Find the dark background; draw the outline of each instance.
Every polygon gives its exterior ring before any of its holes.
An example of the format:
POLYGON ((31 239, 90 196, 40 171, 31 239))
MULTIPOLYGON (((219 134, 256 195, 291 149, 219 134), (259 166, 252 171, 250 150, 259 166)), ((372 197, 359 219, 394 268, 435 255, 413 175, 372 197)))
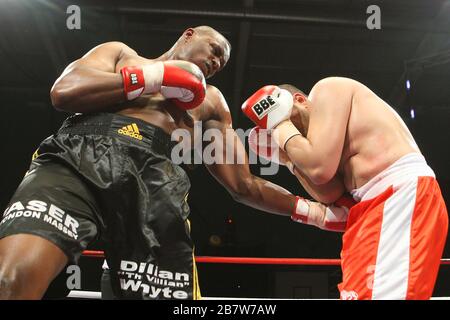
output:
MULTIPOLYGON (((143 56, 156 57, 168 49, 188 26, 210 25, 224 34, 232 44, 231 58, 226 68, 209 82, 222 90, 231 110, 235 128, 249 128, 251 124, 240 112, 241 102, 263 84, 291 83, 308 92, 317 80, 327 76, 346 76, 361 81, 394 107, 404 119, 430 165, 435 171, 446 201, 450 201, 450 90, 450 3, 446 1, 408 0, 363 1, 341 0, 292 0, 100 1, 0 0, 0 71, 1 142, 0 206, 3 211, 27 168, 32 154, 42 140, 56 130, 67 115, 53 110, 49 98, 50 87, 66 66, 100 43, 114 40, 123 41, 143 56), (69 30, 66 26, 66 7, 73 4, 81 7, 81 30, 69 30), (381 7, 381 30, 367 30, 367 6, 375 3, 381 7), (405 88, 406 78, 412 83, 410 93, 405 88), (413 120, 410 115, 412 108, 416 114, 413 120)), ((294 223, 288 219, 267 214, 236 203, 201 165, 190 173, 193 188, 190 194, 191 216, 197 255, 216 255, 225 256, 338 258, 341 246, 341 235, 294 223), (222 239, 219 245, 210 242, 212 234, 222 239)), ((203 293, 208 296, 293 297, 337 297, 336 285, 341 275, 338 267, 304 267, 208 265, 200 264, 199 268, 203 293), (308 284, 308 280, 286 284, 286 279, 316 279, 314 284, 308 284)), ((286 169, 276 175, 267 178, 300 195, 307 195, 286 169)), ((99 263, 84 258, 87 289, 98 289, 99 263)), ((450 295, 449 266, 442 266, 435 291, 436 296, 450 295)), ((450 256, 448 242, 443 257, 450 256)), ((259 173, 258 166, 253 165, 252 172, 259 173)))

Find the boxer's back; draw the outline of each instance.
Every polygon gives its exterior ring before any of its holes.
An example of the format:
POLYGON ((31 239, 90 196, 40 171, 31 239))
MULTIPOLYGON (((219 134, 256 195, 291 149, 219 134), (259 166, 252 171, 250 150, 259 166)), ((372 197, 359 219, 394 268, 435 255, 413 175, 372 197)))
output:
POLYGON ((360 187, 391 164, 407 153, 416 152, 420 151, 406 125, 397 113, 391 107, 368 88, 362 84, 356 81, 350 80, 348 84, 350 90, 354 92, 352 101, 352 105, 343 152, 339 169, 343 174, 346 187, 349 190, 360 187))

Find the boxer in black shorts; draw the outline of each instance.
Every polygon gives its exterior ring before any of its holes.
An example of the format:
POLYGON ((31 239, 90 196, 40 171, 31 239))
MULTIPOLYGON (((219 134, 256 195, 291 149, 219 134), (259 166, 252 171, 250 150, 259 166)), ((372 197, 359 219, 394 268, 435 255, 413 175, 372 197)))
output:
POLYGON ((37 299, 42 297, 49 284, 69 261, 76 263, 82 252, 93 239, 102 239, 106 242, 105 253, 111 271, 113 294, 119 298, 144 299, 195 299, 199 296, 193 259, 193 246, 190 238, 187 218, 189 210, 186 200, 190 184, 185 172, 171 160, 171 134, 177 129, 184 129, 192 133, 195 121, 201 121, 204 129, 216 129, 223 133, 223 141, 214 140, 211 144, 226 145, 233 142, 232 151, 236 154, 245 154, 245 161, 231 164, 214 163, 207 165, 207 170, 228 190, 235 200, 265 211, 290 216, 297 198, 284 189, 251 174, 244 147, 235 134, 227 141, 225 132, 232 129, 230 112, 224 98, 217 88, 205 84, 205 80, 223 68, 230 56, 230 45, 223 35, 209 27, 188 28, 171 49, 156 59, 143 58, 123 43, 113 42, 102 44, 68 66, 51 90, 52 103, 57 109, 80 113, 67 119, 57 133, 41 143, 28 171, 5 211, 0 226, 0 299, 37 299))
POLYGON ((12 199, 0 224, 1 237, 5 237, 25 232, 42 237, 56 244, 66 255, 71 263, 77 263, 81 253, 92 240, 100 238, 107 244, 107 259, 113 270, 123 270, 123 286, 134 286, 131 290, 123 290, 123 298, 167 298, 192 299, 194 290, 192 245, 186 221, 189 211, 186 199, 190 183, 184 170, 170 161, 171 143, 170 137, 159 128, 139 120, 124 116, 104 113, 93 115, 77 115, 66 120, 58 133, 44 140, 40 146, 27 174, 12 199), (136 275, 153 278, 150 286, 141 285, 142 281, 136 281, 136 275), (142 271, 142 260, 148 264, 142 271), (173 284, 165 286, 168 278, 173 284))

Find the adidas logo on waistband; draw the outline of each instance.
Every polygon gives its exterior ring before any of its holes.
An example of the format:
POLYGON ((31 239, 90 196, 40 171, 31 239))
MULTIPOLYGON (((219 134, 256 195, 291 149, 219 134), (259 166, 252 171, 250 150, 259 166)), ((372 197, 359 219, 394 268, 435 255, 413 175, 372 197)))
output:
POLYGON ((136 139, 141 140, 143 139, 142 135, 140 135, 139 129, 135 123, 133 123, 130 125, 125 126, 120 129, 118 129, 118 133, 124 135, 129 136, 136 139))

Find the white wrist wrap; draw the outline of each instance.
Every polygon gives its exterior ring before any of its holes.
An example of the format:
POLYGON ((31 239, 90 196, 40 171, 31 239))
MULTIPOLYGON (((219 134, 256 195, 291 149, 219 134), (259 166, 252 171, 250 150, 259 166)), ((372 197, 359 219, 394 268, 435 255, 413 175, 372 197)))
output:
POLYGON ((348 213, 349 209, 343 206, 339 207, 333 205, 327 206, 317 202, 312 202, 308 200, 298 197, 294 211, 291 217, 292 221, 313 225, 324 230, 341 232, 345 231, 348 213))
POLYGON ((299 131, 295 126, 290 120, 288 120, 281 122, 273 131, 273 135, 275 140, 279 146, 282 150, 286 151, 285 147, 288 140, 297 135, 302 135, 299 131))
POLYGON ((142 66, 144 77, 145 85, 144 94, 159 92, 163 81, 164 73, 164 66, 163 62, 158 62, 147 65, 142 66))

